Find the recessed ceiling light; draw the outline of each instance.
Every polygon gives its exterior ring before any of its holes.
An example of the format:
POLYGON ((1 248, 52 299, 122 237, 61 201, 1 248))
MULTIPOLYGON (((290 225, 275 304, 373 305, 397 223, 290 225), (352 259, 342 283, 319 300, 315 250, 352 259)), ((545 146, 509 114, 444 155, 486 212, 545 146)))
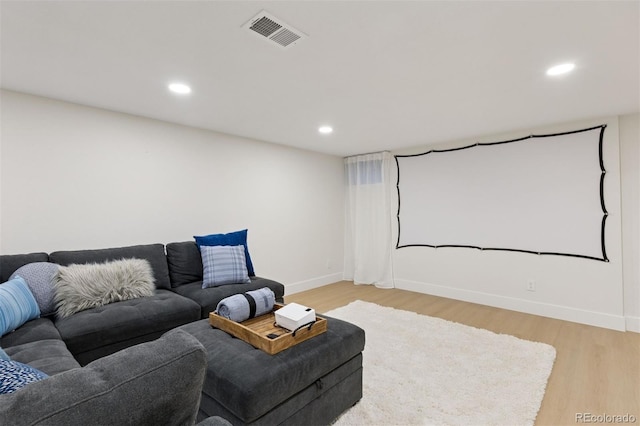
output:
POLYGON ((549 76, 554 76, 558 75, 565 74, 571 71, 575 68, 575 64, 571 63, 564 63, 552 67, 547 70, 546 73, 549 76))
POLYGON ((323 134, 329 134, 333 132, 333 128, 330 126, 322 126, 318 128, 318 131, 323 134))
POLYGON ((172 83, 167 87, 173 92, 179 94, 187 94, 191 93, 191 89, 188 85, 181 83, 172 83))

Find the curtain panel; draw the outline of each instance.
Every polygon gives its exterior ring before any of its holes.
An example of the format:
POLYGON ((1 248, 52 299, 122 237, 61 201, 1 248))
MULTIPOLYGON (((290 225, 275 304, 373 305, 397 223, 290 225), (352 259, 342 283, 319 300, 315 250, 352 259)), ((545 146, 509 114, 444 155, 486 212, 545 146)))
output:
POLYGON ((390 175, 392 156, 389 152, 382 152, 355 156, 345 158, 345 258, 344 279, 354 281, 355 284, 372 284, 382 288, 394 288, 392 268, 391 188, 390 175))

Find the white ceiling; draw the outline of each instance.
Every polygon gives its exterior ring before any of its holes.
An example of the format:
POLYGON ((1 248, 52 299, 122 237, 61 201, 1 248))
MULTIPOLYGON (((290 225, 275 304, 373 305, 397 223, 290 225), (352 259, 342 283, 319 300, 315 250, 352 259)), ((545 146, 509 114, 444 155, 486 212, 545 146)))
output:
POLYGON ((1 84, 4 88, 341 156, 463 139, 571 121, 640 111, 640 1, 157 1, 1 1, 1 84), (310 36, 285 51, 244 30, 241 26, 263 9, 310 36), (574 73, 556 79, 545 76, 546 67, 565 61, 576 62, 574 73), (170 94, 165 86, 175 79, 189 83, 194 93, 182 97, 170 94), (317 133, 320 124, 331 124, 335 130, 330 136, 317 133))

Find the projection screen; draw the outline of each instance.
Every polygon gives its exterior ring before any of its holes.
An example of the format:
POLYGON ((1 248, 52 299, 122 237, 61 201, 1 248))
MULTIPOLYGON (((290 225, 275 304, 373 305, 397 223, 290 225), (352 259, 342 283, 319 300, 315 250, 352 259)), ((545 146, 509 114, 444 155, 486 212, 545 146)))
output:
POLYGON ((438 247, 465 247, 486 250, 504 250, 540 254, 562 255, 607 261, 604 238, 605 224, 607 213, 604 202, 603 187, 605 172, 602 156, 603 135, 606 125, 558 134, 533 135, 513 140, 478 144, 447 150, 434 150, 420 154, 395 156, 398 172, 398 239, 396 248, 416 246, 438 247))

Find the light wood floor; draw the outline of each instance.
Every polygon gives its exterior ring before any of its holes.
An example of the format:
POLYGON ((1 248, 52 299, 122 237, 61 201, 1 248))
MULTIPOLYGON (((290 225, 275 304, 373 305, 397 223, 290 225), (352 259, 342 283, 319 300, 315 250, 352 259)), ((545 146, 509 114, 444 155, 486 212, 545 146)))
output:
POLYGON ((555 347, 557 355, 540 411, 536 420, 536 425, 576 425, 576 413, 590 413, 594 415, 633 415, 636 419, 635 425, 640 425, 640 334, 631 332, 621 332, 469 303, 396 289, 378 289, 373 286, 357 286, 344 281, 284 297, 287 303, 294 302, 310 306, 320 313, 342 306, 358 299, 396 308, 407 310, 501 333, 512 335, 523 339, 547 343, 555 347))

